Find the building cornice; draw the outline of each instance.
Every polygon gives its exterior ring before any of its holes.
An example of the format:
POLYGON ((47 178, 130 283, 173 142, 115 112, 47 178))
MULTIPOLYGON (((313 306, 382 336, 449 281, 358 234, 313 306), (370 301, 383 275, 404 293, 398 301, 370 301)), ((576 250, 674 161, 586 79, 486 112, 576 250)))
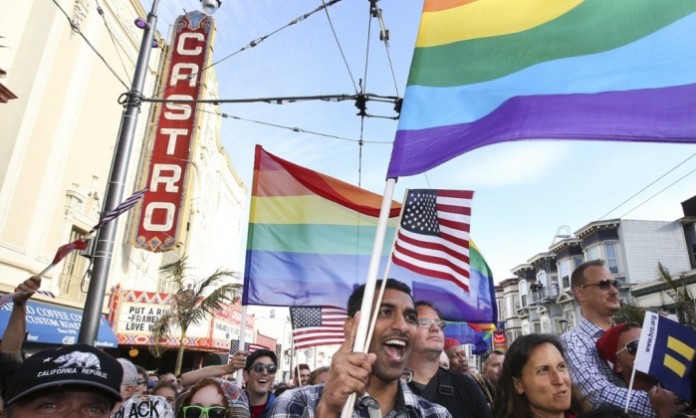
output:
POLYGON ((597 231, 607 229, 616 229, 620 225, 621 219, 610 219, 612 220, 597 221, 591 222, 581 228, 574 233, 578 238, 583 238, 597 231))

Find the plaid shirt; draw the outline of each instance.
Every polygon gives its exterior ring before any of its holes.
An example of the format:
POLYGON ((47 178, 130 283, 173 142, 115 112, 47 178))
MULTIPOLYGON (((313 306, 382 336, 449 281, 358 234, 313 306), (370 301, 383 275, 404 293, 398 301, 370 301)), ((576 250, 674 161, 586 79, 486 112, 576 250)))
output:
MULTIPOLYGON (((315 410, 323 393, 324 385, 315 385, 302 387, 285 391, 277 400, 267 418, 316 418, 315 410)), ((432 403, 414 394, 407 385, 400 379, 400 387, 394 409, 388 413, 387 418, 452 418, 451 414, 443 407, 432 403)), ((370 418, 370 410, 378 406, 376 401, 367 395, 365 395, 356 401, 352 418, 370 418)), ((377 408, 375 416, 382 416, 377 408)))
MULTIPOLYGON (((628 390, 624 381, 614 374, 608 364, 599 357, 596 347, 596 342, 604 331, 593 323, 584 318, 577 327, 564 333, 561 337, 562 343, 565 349, 571 379, 573 383, 594 407, 605 405, 615 405, 623 409, 625 407, 628 390)), ((631 395, 631 399, 628 412, 631 417, 642 418, 657 417, 652 407, 648 393, 644 391, 634 390, 631 395)))

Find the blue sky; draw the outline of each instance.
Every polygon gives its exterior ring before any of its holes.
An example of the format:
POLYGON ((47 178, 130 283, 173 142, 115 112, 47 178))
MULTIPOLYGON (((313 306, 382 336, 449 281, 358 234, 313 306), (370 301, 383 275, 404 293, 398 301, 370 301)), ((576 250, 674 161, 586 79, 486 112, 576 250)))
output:
MULTIPOLYGON (((496 282, 512 276, 510 269, 547 250, 560 226, 568 226, 572 232, 599 218, 696 152, 696 146, 601 142, 559 141, 524 141, 479 148, 423 174, 398 179, 395 198, 401 201, 405 188, 470 189, 476 191, 472 212, 472 236, 493 269, 496 282)), ((384 46, 379 40, 379 22, 369 16, 369 0, 341 0, 327 10, 353 77, 350 77, 324 10, 267 38, 257 46, 235 54, 215 66, 220 85, 220 98, 227 99, 340 94, 353 94, 358 80, 362 79, 368 93, 403 96, 422 6, 421 0, 381 0, 377 2, 390 35, 389 50, 395 78, 394 82, 384 46), (368 51, 368 26, 371 22, 368 51)), ((359 147, 355 141, 335 139, 227 118, 222 121, 222 142, 237 170, 250 188, 252 178, 254 145, 259 144, 280 157, 357 185, 359 177, 359 147)), ((214 15, 218 26, 213 60, 224 59, 250 42, 272 32, 323 4, 321 0, 223 0, 222 8, 214 15)), ((262 104, 223 104, 219 111, 238 117, 358 140, 362 125, 353 102, 313 102, 278 105, 262 104)), ((618 218, 672 183, 677 183, 628 214, 624 218, 674 221, 682 216, 680 203, 696 193, 696 163, 694 157, 603 219, 618 218)), ((397 121, 370 117, 363 124, 361 186, 381 194, 397 121)), ((166 35, 176 15, 199 6, 195 0, 160 1, 158 29, 166 35)), ((368 102, 369 114, 394 116, 392 105, 368 102)), ((149 11, 151 0, 143 0, 144 7, 149 11)))

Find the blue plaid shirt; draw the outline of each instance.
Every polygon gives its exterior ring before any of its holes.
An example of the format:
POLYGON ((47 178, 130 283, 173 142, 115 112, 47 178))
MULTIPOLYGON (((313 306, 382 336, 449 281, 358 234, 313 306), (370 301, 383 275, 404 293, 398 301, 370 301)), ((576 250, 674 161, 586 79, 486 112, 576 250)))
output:
MULTIPOLYGON (((277 400, 267 418, 316 418, 315 410, 323 393, 324 385, 315 385, 302 387, 285 391, 277 400)), ((404 382, 399 380, 400 386, 394 410, 390 411, 386 418, 452 418, 451 414, 442 406, 430 402, 414 394, 404 382)), ((366 395, 357 400, 352 414, 352 418, 370 418, 370 405, 374 411, 376 404, 373 398, 366 395)), ((382 416, 377 409, 377 416, 382 416)))
MULTIPOLYGON (((614 374, 608 364, 599 357, 596 347, 596 342, 604 331, 593 323, 584 318, 577 327, 564 333, 561 337, 562 343, 566 352, 566 357, 572 382, 594 407, 606 405, 615 405, 624 409, 628 392, 626 383, 618 376, 614 374)), ((652 407, 648 393, 644 391, 633 390, 628 411, 630 417, 643 418, 657 417, 652 407)))

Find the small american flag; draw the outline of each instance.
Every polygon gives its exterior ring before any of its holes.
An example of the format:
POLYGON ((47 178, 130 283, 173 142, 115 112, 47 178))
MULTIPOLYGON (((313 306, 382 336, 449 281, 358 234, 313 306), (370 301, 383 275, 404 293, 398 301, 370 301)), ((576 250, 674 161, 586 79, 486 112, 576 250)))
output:
MULTIPOLYGON (((4 306, 5 305, 11 301, 18 293, 19 292, 14 292, 16 293, 12 293, 4 295, 0 298, 0 307, 4 306)), ((52 292, 44 290, 37 290, 36 293, 37 293, 54 298, 56 297, 52 292)))
POLYGON ((344 323, 347 318, 347 314, 346 310, 334 307, 325 306, 323 307, 290 307, 290 311, 293 329, 294 349, 300 349, 317 346, 327 345, 342 344, 345 338, 344 329, 344 323))
POLYGON ((51 264, 54 265, 58 263, 66 257, 71 251, 76 250, 84 250, 88 247, 88 242, 82 238, 67 244, 60 246, 57 251, 51 264))
POLYGON ((469 240, 472 191, 453 190, 409 189, 393 254, 393 263, 420 274, 453 282, 464 290, 469 291, 470 270, 469 265, 469 240))
POLYGON ((128 198, 122 202, 115 208, 107 212, 103 213, 97 225, 96 224, 88 234, 96 231, 122 214, 126 212, 134 206, 137 202, 143 198, 148 189, 147 188, 136 192, 128 198))
MULTIPOLYGON (((257 350, 262 349, 269 350, 270 348, 265 346, 253 343, 245 342, 244 351, 251 353, 257 350)), ((230 343, 230 349, 229 354, 231 357, 235 353, 239 351, 239 340, 232 339, 230 343)))

